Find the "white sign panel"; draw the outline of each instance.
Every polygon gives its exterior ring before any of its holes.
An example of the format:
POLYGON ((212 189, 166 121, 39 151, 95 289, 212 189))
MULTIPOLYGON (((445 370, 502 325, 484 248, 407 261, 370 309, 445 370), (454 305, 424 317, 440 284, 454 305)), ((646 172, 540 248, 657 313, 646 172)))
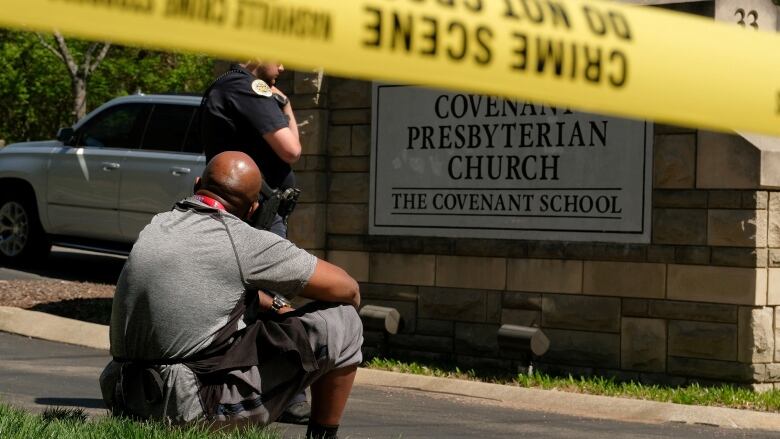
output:
POLYGON ((650 204, 652 164, 652 125, 648 123, 575 112, 569 110, 475 95, 460 94, 416 87, 374 84, 369 234, 439 237, 627 242, 646 243, 650 241, 650 204))

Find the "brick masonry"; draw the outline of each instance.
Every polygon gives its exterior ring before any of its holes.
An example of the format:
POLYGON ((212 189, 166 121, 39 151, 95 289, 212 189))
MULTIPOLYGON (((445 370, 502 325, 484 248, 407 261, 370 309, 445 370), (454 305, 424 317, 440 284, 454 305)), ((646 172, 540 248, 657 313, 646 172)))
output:
POLYGON ((651 244, 368 236, 371 138, 371 86, 366 82, 323 76, 321 72, 288 72, 287 79, 298 117, 307 124, 301 131, 304 155, 295 168, 304 194, 289 226, 292 241, 344 268, 360 282, 364 303, 397 307, 406 323, 396 337, 366 332, 366 352, 424 360, 453 361, 465 367, 489 367, 513 371, 527 359, 497 345, 496 332, 502 323, 540 327, 551 340, 550 352, 536 362, 549 371, 604 374, 653 382, 680 383, 693 379, 780 383, 780 192, 759 187, 761 154, 742 137, 655 124, 651 244))

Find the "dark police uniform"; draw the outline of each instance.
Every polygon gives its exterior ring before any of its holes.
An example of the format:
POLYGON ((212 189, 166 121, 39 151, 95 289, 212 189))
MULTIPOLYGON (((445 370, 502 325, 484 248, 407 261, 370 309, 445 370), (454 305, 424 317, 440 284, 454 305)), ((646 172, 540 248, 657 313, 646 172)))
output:
POLYGON ((232 65, 227 73, 218 78, 207 91, 200 108, 201 126, 207 161, 223 151, 241 151, 252 157, 262 172, 265 181, 272 189, 283 189, 295 187, 295 177, 290 165, 279 158, 263 136, 289 126, 287 118, 282 111, 279 102, 273 98, 269 85, 238 65, 232 65))

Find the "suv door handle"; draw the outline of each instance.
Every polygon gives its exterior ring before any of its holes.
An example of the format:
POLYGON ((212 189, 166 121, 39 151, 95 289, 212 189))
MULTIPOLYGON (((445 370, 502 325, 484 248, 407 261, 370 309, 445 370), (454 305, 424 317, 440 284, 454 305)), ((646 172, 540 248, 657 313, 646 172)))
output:
POLYGON ((179 176, 188 174, 192 171, 191 170, 190 168, 182 167, 171 167, 170 170, 174 176, 179 176))
POLYGON ((102 169, 105 171, 112 171, 120 168, 120 164, 115 162, 103 162, 102 165, 102 169))

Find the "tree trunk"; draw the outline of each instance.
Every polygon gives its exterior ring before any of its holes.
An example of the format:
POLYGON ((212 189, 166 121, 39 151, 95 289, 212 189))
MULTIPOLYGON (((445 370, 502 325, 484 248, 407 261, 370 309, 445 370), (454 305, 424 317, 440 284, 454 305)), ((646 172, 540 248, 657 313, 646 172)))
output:
POLYGON ((78 76, 72 78, 73 108, 73 114, 75 118, 74 122, 79 120, 86 115, 86 108, 87 88, 86 79, 78 76))

